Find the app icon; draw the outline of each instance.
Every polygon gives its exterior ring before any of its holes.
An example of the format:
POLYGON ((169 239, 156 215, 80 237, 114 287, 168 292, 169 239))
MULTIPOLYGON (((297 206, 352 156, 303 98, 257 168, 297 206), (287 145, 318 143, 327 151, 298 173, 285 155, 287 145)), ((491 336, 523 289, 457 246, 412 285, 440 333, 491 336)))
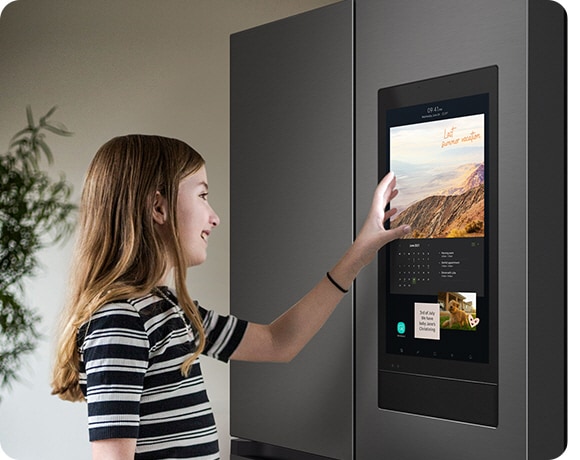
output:
POLYGON ((406 326, 404 322, 398 322, 397 327, 397 332, 400 334, 404 334, 406 330, 406 326))

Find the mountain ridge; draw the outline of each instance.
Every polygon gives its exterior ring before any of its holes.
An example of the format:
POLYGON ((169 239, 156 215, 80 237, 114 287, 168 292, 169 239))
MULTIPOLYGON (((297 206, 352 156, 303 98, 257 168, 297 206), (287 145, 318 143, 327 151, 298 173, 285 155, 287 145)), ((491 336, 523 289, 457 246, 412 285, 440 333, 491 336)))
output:
POLYGON ((483 163, 475 164, 470 168, 456 180, 457 185, 449 187, 437 193, 436 195, 460 195, 467 192, 472 189, 481 185, 484 184, 485 167, 483 163))
MULTIPOLYGON (((459 237, 480 237, 484 235, 484 187, 482 179, 480 184, 458 194, 439 194, 430 196, 411 205, 398 215, 391 223, 392 229, 400 225, 405 224, 412 226, 412 232, 406 238, 436 238, 459 237)), ((467 185, 468 181, 477 182, 479 178, 479 167, 463 182, 467 185)))

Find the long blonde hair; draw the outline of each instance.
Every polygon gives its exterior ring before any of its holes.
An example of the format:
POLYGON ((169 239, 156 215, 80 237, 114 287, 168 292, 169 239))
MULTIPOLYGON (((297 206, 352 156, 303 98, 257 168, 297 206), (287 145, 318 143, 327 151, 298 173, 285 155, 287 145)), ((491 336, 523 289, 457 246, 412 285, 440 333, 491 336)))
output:
POLYGON ((197 350, 182 364, 182 372, 185 376, 206 343, 199 312, 188 294, 185 281, 187 267, 182 254, 176 215, 176 203, 179 184, 182 179, 200 169, 206 163, 198 153, 183 141, 157 136, 129 135, 112 139, 98 150, 88 169, 81 198, 79 227, 71 274, 69 302, 63 312, 53 371, 52 392, 64 400, 79 401, 84 399, 79 384, 79 352, 77 342, 78 329, 102 306, 112 301, 137 297, 150 293, 166 272, 170 260, 174 265, 175 287, 179 304, 190 320, 199 337, 197 350), (168 214, 167 222, 169 238, 162 238, 153 220, 154 200, 157 191, 167 200, 168 214))

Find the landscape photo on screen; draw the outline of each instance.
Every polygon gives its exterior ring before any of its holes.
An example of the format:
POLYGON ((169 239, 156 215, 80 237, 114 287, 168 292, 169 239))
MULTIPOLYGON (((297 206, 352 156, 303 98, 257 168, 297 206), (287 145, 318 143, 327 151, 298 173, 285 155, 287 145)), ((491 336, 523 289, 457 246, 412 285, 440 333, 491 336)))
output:
POLYGON ((394 127, 390 127, 390 164, 397 177, 398 196, 391 202, 391 207, 397 207, 397 212, 391 219, 391 228, 404 224, 410 225, 414 231, 406 238, 447 238, 484 237, 484 201, 485 153, 484 136, 485 114, 477 114, 460 117, 394 127))

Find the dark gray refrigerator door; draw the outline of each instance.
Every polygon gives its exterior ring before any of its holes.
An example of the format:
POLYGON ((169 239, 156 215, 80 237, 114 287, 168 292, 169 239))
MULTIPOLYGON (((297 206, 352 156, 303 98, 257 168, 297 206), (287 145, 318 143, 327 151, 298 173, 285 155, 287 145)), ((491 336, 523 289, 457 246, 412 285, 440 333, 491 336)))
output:
POLYGON ((251 442, 240 458, 401 460, 467 458, 474 460, 501 459, 544 460, 558 455, 566 444, 566 230, 566 149, 565 14, 556 3, 545 0, 361 0, 344 2, 231 36, 231 313, 262 324, 272 321, 316 283, 350 244, 357 228, 363 223, 378 176, 378 132, 377 101, 378 89, 490 66, 498 66, 497 259, 497 297, 497 428, 378 408, 378 290, 376 262, 367 267, 324 328, 291 364, 231 363, 231 435, 251 442), (544 326, 545 303, 556 309, 549 336, 544 326), (536 186, 551 178, 550 194, 536 186), (562 227, 552 232, 553 221, 562 227), (544 139, 546 131, 555 139, 544 139), (547 387, 551 398, 543 397, 547 387))
POLYGON ((400 460, 466 458, 473 460, 526 458, 526 329, 513 327, 526 312, 526 274, 525 270, 526 244, 521 232, 526 226, 526 170, 523 166, 526 162, 526 52, 527 1, 481 0, 392 1, 362 0, 356 3, 356 91, 355 128, 357 220, 361 223, 364 216, 361 207, 371 193, 375 181, 378 126, 377 111, 377 89, 494 65, 498 65, 499 109, 500 130, 498 139, 500 200, 499 211, 499 228, 500 242, 499 343, 510 352, 499 353, 499 421, 497 429, 380 409, 377 403, 377 324, 366 310, 377 309, 377 291, 376 265, 369 267, 357 280, 356 349, 367 351, 356 355, 356 459, 382 459, 387 451, 390 458, 400 460), (377 432, 384 434, 379 440, 377 432))
POLYGON ((559 455, 565 445, 565 275, 565 182, 565 14, 555 2, 535 0, 440 0, 428 1, 390 0, 357 0, 355 19, 355 86, 356 220, 360 225, 365 217, 364 207, 376 181, 377 117, 377 89, 488 66, 498 66, 498 268, 497 275, 498 285, 498 426, 493 428, 380 409, 377 404, 377 323, 369 312, 377 306, 376 264, 367 268, 357 280, 355 334, 355 401, 355 458, 360 459, 390 458, 399 460, 467 458, 471 460, 504 459, 546 459, 559 455), (555 309, 553 334, 548 334, 542 316, 548 303, 555 309), (550 196, 545 196, 538 187, 543 173, 553 186, 550 196), (545 132, 553 133, 558 140, 546 146, 545 132), (556 302, 545 302, 552 292, 558 292, 556 302), (560 228, 554 233, 547 229, 555 223, 560 228), (549 206, 550 217, 539 214, 549 206), (553 207, 547 200, 559 203, 553 207))
MULTIPOLYGON (((231 44, 231 313, 245 319, 263 323, 271 322, 316 284, 349 246, 353 239, 352 66, 352 2, 343 2, 233 35, 231 44)), ((288 364, 256 364, 233 362, 231 366, 231 436, 336 459, 351 459, 353 447, 353 354, 352 297, 350 293, 343 300, 326 325, 297 358, 288 364)))

